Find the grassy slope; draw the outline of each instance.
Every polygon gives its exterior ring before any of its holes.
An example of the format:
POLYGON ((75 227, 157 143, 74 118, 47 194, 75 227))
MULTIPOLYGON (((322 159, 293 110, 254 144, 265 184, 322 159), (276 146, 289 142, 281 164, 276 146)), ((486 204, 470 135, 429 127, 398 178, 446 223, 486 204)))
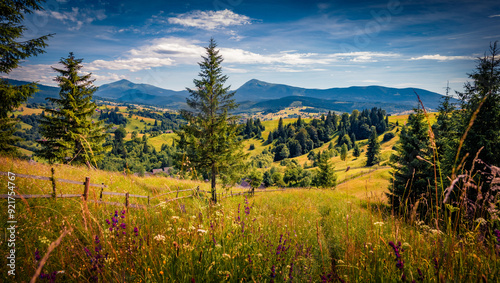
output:
MULTIPOLYGON (((52 252, 43 269, 44 274, 64 270, 56 279, 62 282, 80 282, 97 275, 103 282, 123 281, 132 282, 188 282, 193 279, 197 282, 250 281, 269 282, 272 277, 276 282, 289 281, 291 276, 294 282, 321 281, 321 276, 340 278, 349 282, 399 282, 403 272, 409 280, 418 280, 420 270, 425 282, 439 282, 443 281, 472 282, 479 278, 494 282, 500 275, 500 262, 498 256, 485 245, 476 244, 474 231, 464 240, 451 235, 443 235, 427 226, 409 226, 385 211, 384 205, 377 200, 386 184, 379 181, 388 177, 384 170, 378 170, 340 185, 337 190, 288 190, 284 192, 258 193, 247 202, 241 197, 224 199, 219 206, 208 206, 205 200, 186 199, 147 209, 130 209, 117 223, 125 222, 126 228, 118 228, 119 234, 108 232, 110 225, 106 223, 117 209, 119 216, 122 208, 89 203, 87 209, 79 199, 33 199, 16 201, 16 219, 18 223, 16 239, 16 282, 29 281, 36 267, 34 253, 37 249, 42 257, 47 252, 49 243, 57 239, 65 227, 73 229, 52 252), (99 237, 102 255, 108 253, 108 260, 98 260, 102 265, 100 274, 93 270, 95 259, 95 236, 99 237), (394 252, 389 245, 390 241, 402 243, 404 251, 400 251, 405 266, 402 270, 397 269, 394 252), (84 252, 85 247, 90 250, 90 257, 84 252), (133 228, 138 227, 136 237, 133 228), (434 262, 440 263, 436 270, 434 262)), ((56 177, 77 180, 89 175, 92 183, 107 183, 112 191, 152 195, 169 190, 191 188, 198 185, 205 189, 209 184, 158 177, 142 178, 100 171, 90 171, 82 167, 55 166, 56 177)), ((50 166, 0 157, 0 171, 50 176, 50 166)), ((51 193, 50 181, 17 178, 15 182, 19 193, 51 193)), ((66 193, 81 192, 83 186, 58 183, 58 188, 66 193)), ((91 189, 90 199, 98 198, 99 190, 91 189)), ((2 281, 12 281, 4 271, 0 276, 2 281)), ((3 254, 7 252, 3 237, 0 243, 3 254)), ((106 200, 123 201, 122 196, 115 199, 105 196, 106 200)), ((0 211, 3 220, 7 217, 5 209, 0 211)), ((1 257, 0 264, 6 265, 6 257, 1 257)), ((7 184, 7 176, 0 176, 2 182, 7 184)), ((132 198, 131 202, 136 203, 142 200, 132 198)))

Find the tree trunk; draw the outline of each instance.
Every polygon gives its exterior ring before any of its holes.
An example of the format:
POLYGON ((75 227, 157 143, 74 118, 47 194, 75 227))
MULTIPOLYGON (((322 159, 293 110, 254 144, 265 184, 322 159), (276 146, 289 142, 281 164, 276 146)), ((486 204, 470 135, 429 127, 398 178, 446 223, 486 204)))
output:
POLYGON ((216 185, 216 169, 214 163, 212 166, 211 182, 212 198, 212 199, 214 203, 217 203, 216 185))

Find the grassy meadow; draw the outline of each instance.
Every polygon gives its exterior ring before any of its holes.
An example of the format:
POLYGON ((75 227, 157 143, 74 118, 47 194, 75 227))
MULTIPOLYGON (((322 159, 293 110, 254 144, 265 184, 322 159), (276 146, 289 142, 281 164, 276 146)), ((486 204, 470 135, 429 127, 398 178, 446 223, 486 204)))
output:
MULTIPOLYGON (((463 238, 442 232, 442 227, 430 227, 419 222, 409 224, 392 215, 385 203, 383 195, 387 186, 389 173, 387 169, 353 169, 350 176, 340 177, 337 189, 289 189, 282 191, 257 192, 253 197, 236 196, 222 199, 217 205, 210 205, 206 196, 166 202, 166 198, 173 198, 174 194, 157 198, 153 197, 169 191, 189 189, 198 186, 203 190, 208 190, 208 183, 173 179, 164 177, 139 177, 63 165, 55 166, 55 177, 80 181, 86 176, 91 177, 91 183, 104 183, 109 186, 105 191, 122 192, 152 196, 151 206, 141 209, 135 209, 83 201, 79 198, 63 199, 17 199, 15 205, 16 233, 16 282, 28 282, 47 253, 48 257, 41 271, 40 283, 55 277, 55 282, 317 282, 399 282, 403 281, 446 282, 494 282, 500 278, 500 252, 490 240, 477 240, 477 232, 471 231, 463 238), (70 231, 61 240, 59 246, 51 246, 65 230, 70 231)), ((0 171, 51 177, 51 166, 1 157, 0 171)), ((14 181, 17 194, 46 194, 52 191, 52 182, 17 177, 14 181)), ((57 182, 58 193, 82 193, 83 186, 57 182)), ((101 189, 91 188, 89 199, 97 199, 101 189)), ((106 194, 103 200, 123 202, 123 196, 112 198, 106 194)), ((144 199, 131 198, 131 203, 145 204, 144 199)), ((6 239, 2 238, 0 245, 6 254, 6 239)), ((7 208, 1 210, 2 219, 7 219, 7 208)), ((2 282, 13 278, 2 272, 2 282)), ((7 176, 1 176, 2 183, 7 184, 7 176)), ((191 192, 180 192, 178 196, 186 196, 191 192)), ((6 257, 2 257, 2 265, 7 264, 6 257)), ((0 200, 6 208, 8 201, 0 200)))

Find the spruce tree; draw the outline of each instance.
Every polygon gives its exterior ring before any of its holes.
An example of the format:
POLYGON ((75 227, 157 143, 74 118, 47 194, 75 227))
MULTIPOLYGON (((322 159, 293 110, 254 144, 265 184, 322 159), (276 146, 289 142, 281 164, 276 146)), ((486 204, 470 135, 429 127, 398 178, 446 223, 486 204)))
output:
POLYGON ((315 176, 314 184, 319 187, 326 188, 330 188, 335 186, 336 185, 337 177, 334 172, 334 168, 333 166, 329 161, 328 155, 326 154, 321 154, 321 156, 318 152, 319 158, 318 165, 318 169, 315 176))
POLYGON ((104 121, 99 121, 95 122, 91 120, 97 106, 92 100, 93 93, 98 89, 93 84, 94 80, 91 79, 91 74, 78 74, 82 67, 82 63, 83 59, 76 59, 71 52, 67 58, 61 58, 60 63, 64 66, 61 69, 55 68, 52 69, 59 73, 55 80, 60 86, 59 98, 48 98, 48 100, 56 105, 56 109, 45 108, 44 111, 49 114, 42 117, 40 129, 41 133, 44 138, 41 142, 42 149, 36 154, 50 162, 62 163, 85 164, 90 168, 100 160, 102 159, 104 154, 107 149, 103 147, 103 143, 107 134, 104 132, 112 126, 104 126, 104 121))
MULTIPOLYGON (((394 174, 389 189, 388 198, 393 207, 397 209, 404 204, 413 205, 423 194, 427 193, 430 185, 432 190, 434 179, 434 172, 431 164, 433 155, 428 134, 428 127, 424 120, 424 115, 422 109, 416 109, 414 114, 409 115, 407 125, 403 126, 395 155, 391 155, 391 166, 394 170, 394 174)), ((421 212, 425 207, 421 206, 421 212)))
POLYGON ((176 157, 181 162, 187 157, 193 169, 211 178, 212 201, 217 203, 216 186, 216 180, 218 176, 222 178, 223 183, 231 183, 236 181, 243 168, 243 161, 246 156, 243 152, 242 142, 238 137, 241 128, 237 123, 238 117, 228 113, 238 107, 233 98, 235 92, 230 92, 228 87, 223 86, 229 77, 222 74, 221 64, 224 60, 217 49, 215 40, 211 39, 209 45, 205 49, 207 54, 199 64, 200 68, 199 79, 194 79, 195 89, 186 88, 190 94, 187 103, 191 110, 181 110, 181 114, 188 121, 188 125, 183 125, 179 133, 179 144, 184 152, 176 157))
MULTIPOLYGON (((490 54, 478 59, 478 63, 476 69, 468 76, 474 81, 465 83, 463 93, 458 93, 463 111, 460 132, 464 134, 473 118, 473 125, 468 131, 461 152, 461 156, 457 159, 457 164, 466 153, 469 153, 468 163, 465 168, 470 168, 472 159, 483 145, 484 147, 478 158, 491 165, 500 165, 500 49, 495 41, 490 47, 490 54), (481 107, 474 119, 474 112, 481 107)), ((454 166, 458 166, 455 162, 454 166)))
MULTIPOLYGON (((47 46, 46 42, 51 35, 48 35, 33 39, 26 39, 23 33, 28 29, 22 25, 25 15, 41 10, 40 1, 35 0, 31 1, 18 0, 20 1, 0 1, 0 75, 8 74, 17 67, 22 60, 44 53, 43 49, 47 46)), ((13 136, 17 122, 11 113, 30 97, 39 90, 35 83, 18 86, 11 85, 7 80, 0 78, 0 154, 8 154, 17 155, 18 153, 14 145, 20 138, 13 136)))
POLYGON ((368 146, 366 155, 367 157, 367 166, 372 166, 380 162, 380 143, 379 143, 377 134, 375 126, 371 126, 371 134, 368 141, 368 146))

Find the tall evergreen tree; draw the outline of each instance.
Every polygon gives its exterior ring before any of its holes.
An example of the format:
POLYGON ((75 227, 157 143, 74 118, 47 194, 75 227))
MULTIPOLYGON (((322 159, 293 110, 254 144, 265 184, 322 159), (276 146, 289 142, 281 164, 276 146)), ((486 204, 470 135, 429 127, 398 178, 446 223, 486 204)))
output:
POLYGON ((347 145, 344 143, 341 148, 340 156, 342 161, 345 161, 347 159, 348 151, 347 145))
POLYGON ((54 79, 58 82, 60 89, 59 98, 48 98, 49 101, 55 104, 59 108, 53 109, 46 108, 44 111, 50 114, 42 117, 41 124, 41 133, 45 140, 41 141, 42 148, 37 154, 50 162, 85 164, 90 168, 94 164, 102 158, 106 148, 102 145, 107 134, 104 132, 112 126, 103 126, 103 121, 93 122, 91 118, 97 107, 92 100, 92 95, 98 89, 94 85, 90 74, 80 75, 79 72, 83 66, 81 63, 84 59, 76 59, 71 52, 67 58, 61 58, 60 62, 64 67, 60 69, 52 68, 60 74, 54 79))
MULTIPOLYGON (((230 92, 228 87, 223 86, 229 77, 222 74, 221 64, 224 60, 217 49, 215 40, 211 39, 209 45, 205 49, 207 54, 199 64, 201 70, 199 74, 200 79, 194 79, 195 90, 187 88, 190 94, 186 104, 193 110, 182 110, 181 113, 188 122, 178 133, 180 137, 179 144, 190 161, 193 168, 206 175, 211 179, 212 200, 217 203, 216 186, 216 180, 218 176, 222 177, 224 183, 236 181, 236 177, 243 167, 242 162, 245 158, 242 143, 238 136, 240 128, 237 122, 238 117, 228 113, 238 107, 233 98, 235 92, 230 92)), ((184 159, 180 155, 177 159, 184 159)))
POLYGON ((371 134, 368 141, 368 146, 366 155, 367 157, 367 166, 372 166, 380 162, 380 143, 379 143, 377 134, 375 126, 372 126, 371 130, 371 134))
MULTIPOLYGON (((490 47, 490 54, 478 59, 478 64, 475 70, 469 76, 473 81, 465 84, 463 93, 458 93, 463 111, 463 117, 461 123, 461 133, 465 132, 476 110, 481 106, 480 110, 477 114, 464 142, 461 155, 469 154, 468 162, 471 162, 474 157, 481 147, 485 146, 478 157, 488 164, 500 166, 500 49, 495 41, 490 47)), ((470 168, 470 165, 465 168, 470 168)))
MULTIPOLYGON (((416 113, 409 115, 407 125, 402 128, 396 152, 391 158, 391 165, 395 171, 389 189, 388 198, 393 207, 397 209, 404 204, 410 205, 415 203, 419 198, 429 190, 429 185, 433 185, 434 175, 431 163, 433 154, 429 144, 428 127, 424 120, 424 115, 422 109, 415 109, 416 113)), ((425 208, 421 205, 421 209, 425 208)))
MULTIPOLYGON (((17 1, 0 1, 0 75, 9 74, 13 69, 17 68, 21 61, 32 56, 36 56, 44 52, 43 48, 47 46, 46 42, 51 35, 48 35, 33 39, 26 39, 24 33, 28 29, 22 25, 25 15, 41 10, 40 1, 36 0, 29 1, 23 0, 17 1)), ((38 90, 35 83, 18 86, 11 85, 7 80, 0 78, 0 153, 17 155, 17 151, 14 145, 19 138, 13 136, 17 122, 11 115, 12 111, 18 107, 30 97, 38 90)))
POLYGON ((336 185, 337 177, 334 172, 334 168, 333 166, 329 161, 328 154, 321 154, 321 156, 318 152, 319 158, 318 165, 318 169, 315 176, 314 184, 319 187, 328 188, 334 187, 336 185))

